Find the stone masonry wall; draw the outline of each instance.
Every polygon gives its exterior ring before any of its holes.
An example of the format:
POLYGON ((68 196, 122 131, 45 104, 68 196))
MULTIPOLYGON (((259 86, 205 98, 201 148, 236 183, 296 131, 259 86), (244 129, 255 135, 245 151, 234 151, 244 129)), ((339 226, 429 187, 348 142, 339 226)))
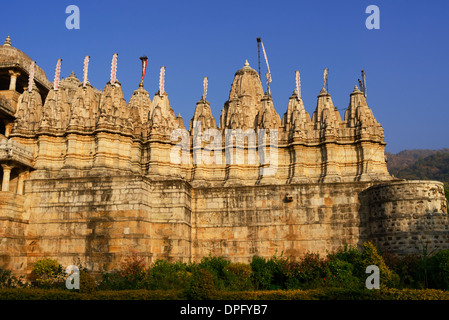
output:
POLYGON ((426 249, 430 251, 437 249, 449 249, 449 218, 447 212, 447 201, 444 195, 443 183, 432 181, 397 181, 389 183, 376 185, 364 191, 361 195, 361 216, 366 218, 369 238, 377 243, 380 247, 399 254, 414 253, 420 254, 426 249))
POLYGON ((98 272, 104 268, 108 270, 118 267, 125 257, 135 254, 145 258, 145 262, 149 263, 158 258, 188 260, 190 255, 190 197, 189 190, 181 181, 162 181, 154 182, 142 177, 132 176, 121 176, 54 179, 42 179, 28 180, 26 184, 27 206, 30 224, 27 229, 27 242, 28 268, 36 260, 45 257, 57 259, 61 263, 66 266, 80 261, 93 271, 98 272))
POLYGON ((236 261, 247 262, 255 255, 270 257, 274 254, 282 254, 297 258, 309 251, 319 253, 323 255, 346 244, 353 245, 363 241, 366 237, 365 229, 358 213, 360 204, 357 195, 372 184, 366 183, 334 183, 318 184, 305 184, 274 186, 237 187, 217 188, 199 188, 194 190, 192 225, 192 260, 198 260, 209 254, 224 256, 236 261))

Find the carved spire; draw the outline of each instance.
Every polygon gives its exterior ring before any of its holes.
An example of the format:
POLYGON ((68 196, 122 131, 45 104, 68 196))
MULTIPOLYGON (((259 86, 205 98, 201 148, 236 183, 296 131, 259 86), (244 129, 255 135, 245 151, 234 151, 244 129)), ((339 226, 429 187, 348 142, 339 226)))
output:
POLYGON ((302 99, 299 99, 295 90, 289 99, 287 110, 283 117, 283 122, 284 130, 288 133, 290 137, 296 136, 300 136, 305 137, 311 128, 311 121, 309 113, 305 109, 304 104, 302 99))
POLYGON ((128 104, 132 114, 137 114, 138 123, 142 124, 147 123, 148 119, 148 115, 151 105, 151 100, 147 91, 143 87, 139 85, 139 88, 134 91, 128 104))
POLYGON ((334 130, 338 129, 339 125, 341 121, 341 117, 338 111, 333 104, 331 96, 323 87, 318 97, 317 106, 312 116, 312 123, 313 121, 316 129, 326 129, 327 133, 331 132, 336 133, 334 130))
POLYGON ((34 81, 31 81, 31 89, 26 90, 19 96, 17 106, 16 115, 15 113, 16 118, 14 128, 15 132, 24 132, 28 133, 37 131, 42 117, 42 99, 40 94, 37 88, 34 84, 34 81))
POLYGON ((256 126, 256 118, 261 110, 261 101, 264 95, 259 76, 256 70, 252 69, 246 61, 244 67, 236 72, 231 88, 228 101, 224 105, 220 119, 220 128, 225 129, 235 129, 239 128, 245 130, 249 128, 254 129, 256 126))
POLYGON ((99 108, 99 116, 97 122, 97 127, 105 127, 117 129, 120 127, 126 127, 131 129, 129 121, 130 114, 129 109, 124 98, 122 88, 118 82, 118 81, 111 77, 112 83, 107 83, 103 90, 101 94, 99 108))
POLYGON ((364 128, 364 131, 368 132, 375 135, 383 136, 383 130, 380 125, 375 118, 372 111, 367 104, 366 99, 363 92, 359 90, 359 89, 356 85, 353 91, 350 96, 350 101, 349 106, 345 113, 345 117, 344 118, 347 126, 353 128, 357 127, 359 128, 364 128))
MULTIPOLYGON (((93 87, 90 85, 85 86, 79 85, 75 92, 71 101, 71 116, 69 125, 69 129, 73 130, 77 129, 90 131, 94 129, 99 106, 98 107, 99 97, 100 93, 95 91, 93 87)), ((70 80, 71 85, 72 84, 76 83, 76 79, 72 75, 64 80, 70 80)))
POLYGON ((197 102, 194 114, 190 122, 189 129, 191 133, 196 129, 200 129, 201 133, 202 132, 209 129, 216 129, 217 127, 216 122, 212 114, 210 103, 205 100, 206 99, 202 99, 198 102, 197 102))
POLYGON ((42 118, 39 129, 41 131, 64 131, 66 130, 70 120, 70 111, 71 107, 68 101, 68 95, 66 90, 59 90, 54 88, 49 91, 43 107, 42 118))
POLYGON ((178 128, 178 121, 175 116, 174 112, 170 105, 168 95, 164 92, 162 95, 159 90, 154 97, 151 105, 148 117, 148 123, 150 134, 155 134, 162 135, 169 138, 173 130, 178 128))
POLYGON ((265 129, 278 129, 281 124, 281 120, 274 107, 271 97, 267 94, 262 98, 261 105, 261 110, 257 116, 258 122, 258 128, 265 129))

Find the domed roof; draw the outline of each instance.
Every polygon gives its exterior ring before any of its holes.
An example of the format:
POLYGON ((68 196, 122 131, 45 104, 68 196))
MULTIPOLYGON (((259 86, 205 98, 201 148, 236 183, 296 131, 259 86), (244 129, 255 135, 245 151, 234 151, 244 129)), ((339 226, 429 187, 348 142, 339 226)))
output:
MULTIPOLYGON (((20 50, 16 48, 11 46, 11 41, 8 35, 3 45, 0 45, 0 68, 9 68, 13 67, 21 69, 29 75, 29 70, 32 60, 29 56, 20 50)), ((35 74, 34 79, 42 85, 47 88, 51 88, 51 82, 47 78, 46 74, 40 67, 36 65, 35 68, 35 74)))
POLYGON ((237 71, 235 75, 240 75, 246 73, 248 73, 254 75, 258 77, 259 76, 257 71, 250 67, 250 66, 247 60, 246 59, 244 66, 240 69, 237 71))

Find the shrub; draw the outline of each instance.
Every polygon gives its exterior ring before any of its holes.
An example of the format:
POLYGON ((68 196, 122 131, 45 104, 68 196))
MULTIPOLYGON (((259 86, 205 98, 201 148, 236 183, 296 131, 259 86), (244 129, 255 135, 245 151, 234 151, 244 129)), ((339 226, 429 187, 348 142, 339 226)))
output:
POLYGON ((441 250, 432 256, 429 261, 429 285, 431 288, 449 290, 449 250, 441 250))
POLYGON ((208 270, 212 276, 214 281, 215 288, 221 290, 225 289, 228 281, 228 277, 227 268, 231 263, 231 262, 223 257, 214 257, 210 255, 207 257, 203 257, 198 265, 198 268, 208 270))
POLYGON ((353 288, 353 289, 360 288, 364 287, 364 281, 358 277, 357 277, 354 265, 349 262, 343 260, 337 259, 332 259, 327 262, 327 272, 324 283, 325 286, 330 287, 353 288))
POLYGON ((1 269, 0 267, 0 288, 9 288, 26 287, 27 285, 26 281, 25 281, 24 277, 17 277, 13 275, 11 270, 1 269))
POLYGON ((361 255, 363 268, 364 273, 367 266, 371 265, 375 265, 379 268, 380 276, 380 284, 381 288, 384 287, 398 287, 400 281, 399 276, 390 269, 386 264, 383 258, 379 253, 376 247, 370 242, 366 242, 361 245, 363 250, 361 255))
POLYGON ((122 262, 120 274, 123 278, 125 282, 125 288, 130 289, 140 289, 145 286, 146 274, 146 270, 143 258, 137 256, 127 257, 123 263, 122 262))
POLYGON ((252 289, 253 287, 251 279, 252 270, 250 265, 242 263, 230 263, 225 269, 227 276, 228 280, 227 285, 227 290, 237 291, 248 290, 252 289))
POLYGON ((95 278, 88 272, 84 270, 80 270, 80 287, 79 291, 82 293, 86 293, 91 294, 95 292, 97 286, 95 278))
POLYGON ((190 270, 189 266, 185 263, 179 262, 171 263, 165 260, 161 259, 154 262, 152 266, 148 270, 148 281, 147 285, 148 289, 154 290, 159 289, 169 290, 176 289, 185 289, 192 273, 188 270, 190 270))
POLYGON ((111 270, 113 271, 103 271, 101 277, 100 284, 99 282, 98 289, 101 290, 124 290, 128 289, 127 286, 126 280, 121 276, 120 272, 116 270, 111 270))
POLYGON ((250 263, 250 266, 253 272, 252 274, 252 278, 254 285, 257 290, 268 290, 272 288, 273 274, 273 264, 268 261, 265 258, 257 256, 253 256, 253 257, 250 263))
POLYGON ((194 271, 187 288, 184 292, 185 298, 192 300, 207 300, 211 298, 215 291, 214 283, 213 281, 213 277, 210 271, 203 268, 194 271))
POLYGON ((392 254, 386 251, 386 252, 381 253, 387 266, 394 272, 398 275, 400 280, 398 288, 409 288, 422 289, 427 286, 424 276, 424 270, 423 259, 419 255, 413 254, 402 256, 396 254, 392 254))
POLYGON ((33 265, 32 274, 32 279, 34 279, 38 287, 45 288, 58 287, 62 287, 64 282, 64 273, 60 264, 56 260, 48 258, 38 259, 33 265))
POLYGON ((296 277, 301 284, 301 288, 312 288, 321 286, 325 280, 327 273, 327 262, 319 256, 319 254, 307 252, 304 256, 299 262, 299 269, 296 277))
POLYGON ((366 267, 363 266, 362 255, 360 250, 355 246, 347 246, 347 245, 334 252, 328 253, 326 258, 327 262, 327 271, 325 285, 329 287, 360 288, 364 287, 366 276, 365 271, 366 267))

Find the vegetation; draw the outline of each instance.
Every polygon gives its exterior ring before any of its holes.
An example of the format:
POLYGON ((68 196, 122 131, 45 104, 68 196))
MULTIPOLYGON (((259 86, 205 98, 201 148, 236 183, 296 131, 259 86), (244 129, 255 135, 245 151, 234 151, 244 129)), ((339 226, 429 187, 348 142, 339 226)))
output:
POLYGON ((26 282, 14 277, 9 270, 0 270, 0 299, 110 299, 141 299, 145 300, 184 299, 196 300, 213 299, 239 299, 243 300, 272 299, 449 299, 449 249, 430 253, 425 250, 419 255, 398 256, 387 252, 381 252, 372 243, 368 242, 358 246, 348 246, 322 257, 315 253, 306 253, 299 261, 283 255, 275 255, 269 258, 254 256, 249 263, 234 263, 222 257, 209 256, 196 263, 170 262, 163 260, 157 260, 149 266, 145 265, 143 259, 137 256, 129 257, 117 270, 105 271, 95 279, 80 263, 80 290, 67 290, 63 284, 65 280, 61 276, 62 266, 53 259, 42 259, 35 262, 33 269, 33 276, 26 282), (365 282, 368 276, 365 269, 370 265, 376 265, 380 272, 380 290, 367 290, 365 282))
MULTIPOLYGON (((416 180, 434 180, 444 182, 444 189, 446 198, 449 200, 449 149, 443 149, 441 150, 405 150, 396 154, 386 153, 387 158, 388 160, 387 165, 390 173, 396 177, 401 179, 416 180)), ((449 205, 448 207, 448 214, 449 212, 449 205)))

